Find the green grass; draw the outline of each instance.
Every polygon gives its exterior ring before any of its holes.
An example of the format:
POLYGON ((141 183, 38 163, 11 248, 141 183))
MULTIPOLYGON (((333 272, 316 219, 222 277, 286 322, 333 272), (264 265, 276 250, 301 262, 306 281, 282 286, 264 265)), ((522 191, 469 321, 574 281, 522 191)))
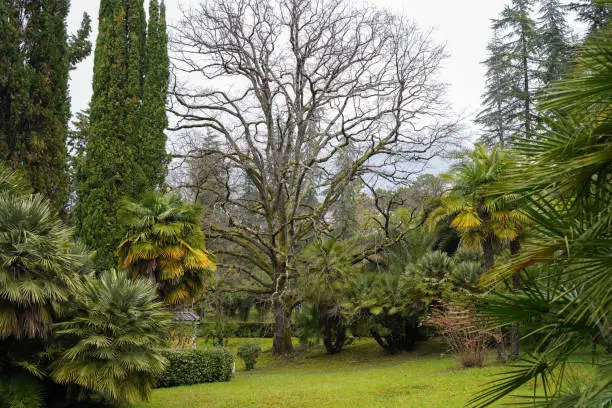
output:
MULTIPOLYGON (((405 408, 416 407, 444 408, 461 407, 480 386, 508 367, 491 362, 482 368, 461 369, 452 356, 441 354, 442 347, 436 341, 419 344, 414 352, 391 356, 386 354, 372 339, 358 340, 338 355, 328 356, 320 346, 292 357, 274 358, 271 353, 271 339, 253 339, 262 343, 263 352, 254 371, 246 372, 242 362, 238 361, 235 375, 230 382, 205 384, 154 390, 151 401, 135 406, 141 408, 268 407, 401 407, 405 408)), ((231 339, 228 346, 234 353, 237 344, 246 339, 231 339)))

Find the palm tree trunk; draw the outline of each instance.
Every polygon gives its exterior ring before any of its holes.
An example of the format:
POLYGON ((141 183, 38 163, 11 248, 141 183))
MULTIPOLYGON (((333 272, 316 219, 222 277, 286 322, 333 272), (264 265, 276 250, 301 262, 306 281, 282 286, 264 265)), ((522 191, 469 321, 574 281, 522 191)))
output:
MULTIPOLYGON (((485 237, 482 243, 482 246, 484 258, 484 269, 487 271, 491 270, 494 264, 494 256, 493 237, 493 233, 488 233, 485 237)), ((496 330, 496 334, 498 338, 496 342, 497 356, 498 361, 505 361, 505 353, 503 337, 503 333, 501 328, 496 330)))
MULTIPOLYGON (((519 345, 520 341, 520 337, 519 322, 512 323, 511 336, 511 360, 518 360, 520 357, 519 345)), ((520 290, 520 272, 515 272, 512 276, 512 291, 516 293, 520 290)), ((510 243, 510 250, 512 256, 518 253, 520 249, 520 242, 517 238, 510 243)))
POLYGON ((482 246, 484 258, 484 268, 487 272, 493 267, 494 263, 494 258, 493 237, 492 233, 487 234, 482 243, 482 246))

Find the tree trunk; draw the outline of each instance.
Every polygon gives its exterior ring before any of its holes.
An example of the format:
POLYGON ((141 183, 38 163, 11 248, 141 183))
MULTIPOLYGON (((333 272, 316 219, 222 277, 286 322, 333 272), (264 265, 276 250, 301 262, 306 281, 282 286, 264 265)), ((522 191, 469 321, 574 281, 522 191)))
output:
POLYGON ((273 342, 273 354, 279 355, 293 352, 291 326, 291 310, 287 310, 287 308, 280 299, 276 298, 273 301, 273 306, 275 317, 275 330, 273 342))
POLYGON ((336 316, 326 316, 324 319, 324 327, 323 340, 326 351, 330 354, 339 353, 342 349, 346 340, 346 328, 343 324, 340 317, 336 316))
POLYGON ((371 329, 371 334, 372 336, 375 340, 383 349, 387 350, 388 348, 387 344, 384 341, 376 329, 371 329))
POLYGON ((494 255, 493 238, 493 234, 488 233, 482 243, 482 246, 484 258, 484 269, 487 271, 491 270, 494 264, 494 255))
POLYGON ((505 361, 505 353, 503 336, 503 332, 501 328, 497 328, 495 332, 498 337, 498 340, 496 340, 497 358, 498 361, 505 361))
MULTIPOLYGON (((520 339, 519 322, 512 323, 511 338, 511 354, 510 358, 513 360, 518 360, 520 357, 519 345, 520 339)), ((520 272, 516 271, 512 276, 512 291, 515 293, 520 290, 520 272)), ((512 255, 516 255, 520 249, 520 243, 518 238, 510 242, 510 251, 512 255)))
MULTIPOLYGON (((488 233, 482 243, 482 246, 484 258, 484 268, 486 271, 490 271, 494 264, 494 256, 493 237, 493 233, 488 233)), ((498 361, 505 361, 505 353, 503 337, 503 332, 501 328, 500 328, 495 331, 499 339, 496 341, 497 357, 498 361)))

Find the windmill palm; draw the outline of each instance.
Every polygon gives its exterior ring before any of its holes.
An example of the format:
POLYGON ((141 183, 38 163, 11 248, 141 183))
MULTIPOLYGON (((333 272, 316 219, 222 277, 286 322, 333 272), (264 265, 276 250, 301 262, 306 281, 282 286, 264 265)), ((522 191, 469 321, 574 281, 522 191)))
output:
POLYGON ((36 195, 24 197, 6 193, 0 195, 0 339, 12 336, 16 338, 31 338, 48 336, 51 330, 54 316, 61 305, 67 302, 75 284, 75 273, 82 265, 82 254, 74 250, 72 243, 72 230, 64 225, 43 197, 36 195))
MULTIPOLYGON (((443 219, 451 217, 450 225, 458 231, 462 244, 468 247, 482 247, 485 271, 491 270, 495 262, 495 244, 509 245, 512 253, 516 253, 520 247, 519 238, 528 220, 517 208, 517 197, 509 194, 492 194, 490 189, 509 168, 511 163, 510 159, 500 145, 489 149, 484 144, 476 144, 474 150, 468 153, 464 160, 452 166, 451 171, 447 176, 453 184, 453 188, 441 198, 441 205, 430 214, 427 220, 431 227, 436 225, 443 219)), ((511 359, 519 358, 519 344, 518 323, 514 322, 511 334, 512 342, 511 359)), ((516 291, 520 288, 518 271, 512 277, 512 289, 516 291)), ((497 343, 498 359, 505 359, 502 341, 497 343)))
POLYGON ((508 167, 509 161, 504 152, 498 145, 489 150, 484 144, 476 144, 474 150, 468 153, 462 161, 452 166, 451 170, 446 176, 453 184, 452 189, 442 196, 440 206, 431 212, 428 217, 427 222, 432 228, 446 218, 451 217, 450 224, 459 232, 462 244, 468 247, 481 247, 484 255, 485 269, 490 269, 494 263, 494 251, 496 242, 509 243, 517 240, 524 223, 525 219, 514 207, 511 197, 502 194, 496 195, 489 194, 488 190, 490 186, 497 182, 500 176, 508 167))
POLYGON ((300 292, 304 300, 313 304, 311 316, 317 320, 318 325, 317 329, 321 329, 324 344, 328 353, 332 354, 340 352, 344 345, 346 337, 346 320, 343 315, 342 304, 349 280, 355 268, 353 264, 354 256, 355 240, 349 240, 342 242, 335 239, 328 239, 322 241, 318 240, 304 248, 299 258, 303 272, 298 281, 300 292))
POLYGON ((215 266, 204 246, 204 235, 200 227, 198 206, 183 203, 179 197, 151 191, 139 202, 128 201, 124 202, 119 214, 120 220, 128 230, 126 239, 118 246, 119 267, 130 271, 133 277, 144 277, 156 282, 160 296, 167 303, 175 305, 197 299, 204 289, 205 281, 210 275, 215 266))
POLYGON ((141 399, 148 399, 152 388, 167 366, 167 361, 158 350, 164 343, 164 337, 168 332, 172 318, 162 302, 158 301, 155 286, 143 279, 130 280, 126 273, 112 270, 98 278, 88 277, 79 289, 78 295, 71 311, 72 317, 67 321, 58 323, 55 329, 59 342, 69 344, 51 365, 51 377, 61 384, 76 384, 89 390, 101 393, 104 398, 113 402, 128 403, 141 399))
POLYGON ((612 263, 612 110, 612 88, 610 80, 612 76, 612 27, 608 27, 600 36, 590 38, 579 52, 575 71, 569 77, 554 84, 544 92, 543 108, 555 109, 546 120, 538 138, 520 140, 514 149, 520 163, 496 186, 499 193, 519 194, 526 198, 525 213, 533 223, 533 236, 525 244, 520 254, 488 275, 491 280, 501 279, 529 265, 537 276, 526 284, 523 294, 495 294, 487 298, 482 310, 500 321, 524 320, 536 317, 543 323, 534 329, 543 339, 532 355, 504 377, 492 383, 472 399, 472 406, 487 406, 534 379, 544 385, 545 397, 529 403, 540 402, 540 406, 570 407, 579 406, 610 406, 611 400, 612 376, 610 318, 612 314, 612 275, 609 270, 612 263), (586 387, 568 387, 567 373, 571 355, 578 349, 603 349, 603 357, 598 360, 595 352, 592 360, 600 374, 586 387))

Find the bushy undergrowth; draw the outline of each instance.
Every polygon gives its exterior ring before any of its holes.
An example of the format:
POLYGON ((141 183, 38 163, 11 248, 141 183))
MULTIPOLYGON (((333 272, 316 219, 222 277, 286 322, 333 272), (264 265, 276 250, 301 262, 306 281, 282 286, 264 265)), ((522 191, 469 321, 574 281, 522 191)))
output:
POLYGON ((198 350, 174 350, 172 349, 164 350, 162 354, 169 362, 169 366, 158 380, 157 387, 170 387, 182 385, 187 385, 210 382, 230 381, 234 365, 234 359, 231 353, 224 348, 220 347, 198 350))
POLYGON ((434 326, 452 352, 454 353, 463 367, 483 366, 485 361, 485 354, 489 343, 493 340, 497 340, 493 331, 486 329, 488 326, 486 321, 470 311, 449 307, 447 309, 435 311, 433 316, 427 320, 428 324, 434 326))

